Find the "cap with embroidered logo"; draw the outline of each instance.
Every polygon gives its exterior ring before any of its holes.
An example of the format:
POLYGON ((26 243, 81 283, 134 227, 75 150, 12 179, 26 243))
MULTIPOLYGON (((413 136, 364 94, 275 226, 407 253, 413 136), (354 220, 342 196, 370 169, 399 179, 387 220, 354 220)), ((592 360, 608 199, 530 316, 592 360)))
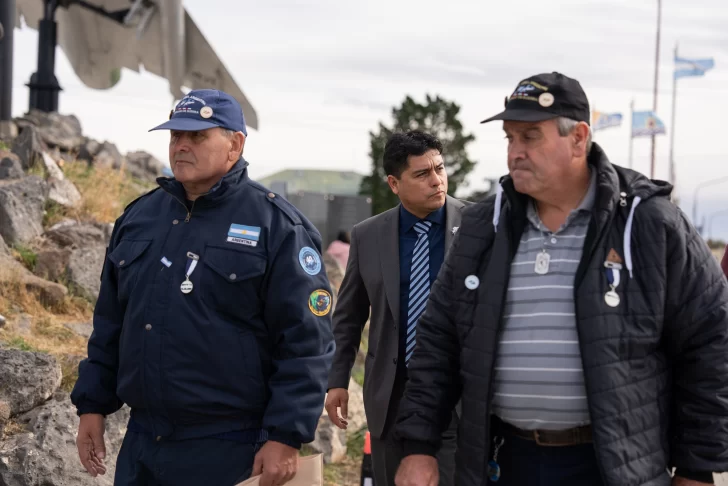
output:
POLYGON ((154 128, 149 131, 160 130, 197 131, 219 127, 242 133, 247 136, 247 131, 243 111, 237 100, 223 91, 208 89, 191 90, 185 97, 181 99, 170 113, 169 120, 154 128))
POLYGON ((511 95, 506 100, 504 111, 481 122, 485 123, 496 120, 511 121, 538 122, 559 117, 563 117, 590 124, 590 111, 588 99, 579 82, 558 72, 547 73, 535 75, 521 81, 511 95))

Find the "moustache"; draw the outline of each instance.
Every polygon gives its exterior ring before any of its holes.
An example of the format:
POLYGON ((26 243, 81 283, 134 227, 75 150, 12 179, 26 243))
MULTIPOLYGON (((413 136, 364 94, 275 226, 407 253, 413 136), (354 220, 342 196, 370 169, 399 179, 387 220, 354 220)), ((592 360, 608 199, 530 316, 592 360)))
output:
POLYGON ((173 162, 182 162, 195 163, 196 161, 193 156, 182 154, 174 155, 173 162))
POLYGON ((509 163, 508 164, 511 170, 528 170, 532 167, 530 161, 522 159, 518 159, 520 160, 515 160, 509 161, 509 163))

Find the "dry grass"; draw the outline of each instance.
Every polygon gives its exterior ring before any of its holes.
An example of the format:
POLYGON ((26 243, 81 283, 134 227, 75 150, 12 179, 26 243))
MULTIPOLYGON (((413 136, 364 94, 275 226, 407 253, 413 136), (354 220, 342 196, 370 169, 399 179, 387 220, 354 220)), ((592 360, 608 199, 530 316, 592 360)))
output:
POLYGON ((93 166, 89 166, 85 161, 64 163, 62 169, 65 175, 77 188, 82 196, 83 200, 79 208, 67 209, 50 202, 46 209, 45 225, 50 226, 65 218, 70 218, 83 221, 93 220, 105 223, 113 223, 121 214, 125 206, 145 191, 153 188, 153 184, 143 183, 130 177, 122 170, 93 166))
POLYGON ((6 346, 27 351, 36 351, 48 353, 56 357, 62 365, 63 379, 62 388, 68 392, 75 382, 77 370, 73 364, 68 362, 66 355, 85 356, 87 340, 66 328, 63 324, 90 321, 92 314, 92 305, 87 301, 78 297, 68 296, 60 305, 50 308, 42 304, 38 295, 28 290, 23 283, 19 270, 9 269, 4 264, 0 277, 0 314, 7 318, 7 323, 0 331, 0 339, 6 346), (30 329, 24 329, 18 326, 23 314, 31 316, 30 329))

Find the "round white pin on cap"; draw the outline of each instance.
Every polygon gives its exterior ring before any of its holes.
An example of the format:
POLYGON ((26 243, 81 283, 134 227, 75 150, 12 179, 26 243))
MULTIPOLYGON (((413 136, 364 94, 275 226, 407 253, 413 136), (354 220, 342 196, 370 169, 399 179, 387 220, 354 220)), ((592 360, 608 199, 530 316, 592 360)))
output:
POLYGON ((545 92, 541 94, 538 99, 539 103, 542 107, 549 107, 553 105, 554 101, 554 96, 550 93, 545 92))
POLYGON ((204 106, 204 107, 200 109, 200 115, 204 118, 208 118, 212 117, 213 113, 213 109, 208 106, 204 106))
POLYGON ((471 290, 477 289, 479 286, 479 279, 477 276, 473 275, 468 275, 465 280, 465 287, 471 290))

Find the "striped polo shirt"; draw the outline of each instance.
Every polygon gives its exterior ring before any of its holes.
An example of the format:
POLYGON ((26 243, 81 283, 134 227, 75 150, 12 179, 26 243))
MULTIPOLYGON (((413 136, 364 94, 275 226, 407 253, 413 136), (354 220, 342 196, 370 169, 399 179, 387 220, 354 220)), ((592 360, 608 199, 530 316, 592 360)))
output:
POLYGON ((589 416, 583 370, 577 332, 574 301, 574 283, 582 252, 596 193, 596 171, 592 170, 589 188, 579 207, 572 211, 561 228, 552 233, 541 222, 533 201, 527 206, 528 221, 511 267, 511 273, 503 316, 503 330, 499 344, 495 368, 495 393, 491 409, 501 419, 521 429, 561 430, 588 424, 589 416), (535 270, 536 257, 544 250, 551 256, 547 274, 538 274, 535 270))

